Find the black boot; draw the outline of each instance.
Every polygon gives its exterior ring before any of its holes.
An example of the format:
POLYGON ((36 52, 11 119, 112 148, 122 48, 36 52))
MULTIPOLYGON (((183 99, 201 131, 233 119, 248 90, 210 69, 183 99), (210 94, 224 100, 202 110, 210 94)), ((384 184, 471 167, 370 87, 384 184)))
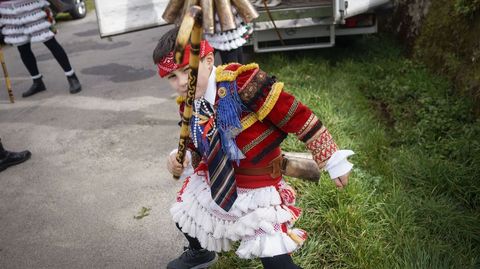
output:
POLYGON ((23 98, 28 97, 42 91, 45 91, 46 89, 46 88, 41 77, 36 79, 35 80, 34 78, 33 83, 29 90, 25 91, 22 95, 23 98))
POLYGON ((0 141, 0 172, 6 169, 11 166, 22 163, 23 162, 27 160, 31 157, 31 153, 28 150, 20 152, 11 152, 4 149, 0 141))
POLYGON ((202 269, 207 268, 215 263, 218 259, 217 254, 214 252, 203 249, 199 250, 195 250, 190 248, 186 248, 186 250, 182 253, 180 257, 168 263, 167 269, 202 269))
POLYGON ((70 76, 67 76, 67 79, 70 86, 70 88, 69 90, 71 94, 74 94, 80 92, 82 88, 80 83, 75 73, 70 76))

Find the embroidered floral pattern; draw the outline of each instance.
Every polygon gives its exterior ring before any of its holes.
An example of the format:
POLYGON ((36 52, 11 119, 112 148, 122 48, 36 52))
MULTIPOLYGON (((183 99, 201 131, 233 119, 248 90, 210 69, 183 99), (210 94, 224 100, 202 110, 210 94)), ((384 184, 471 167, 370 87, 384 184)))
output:
POLYGON ((250 103, 257 93, 259 91, 263 90, 262 87, 266 82, 267 80, 267 75, 264 71, 260 70, 257 70, 259 71, 248 80, 239 91, 240 99, 246 103, 250 103))

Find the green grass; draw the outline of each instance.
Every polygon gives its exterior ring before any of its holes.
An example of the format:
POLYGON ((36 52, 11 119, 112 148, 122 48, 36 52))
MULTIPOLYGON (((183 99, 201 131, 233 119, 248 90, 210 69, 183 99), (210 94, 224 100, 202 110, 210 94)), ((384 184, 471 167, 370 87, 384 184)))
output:
POLYGON ((88 11, 92 11, 95 10, 94 0, 86 0, 87 9, 88 11))
MULTIPOLYGON (((299 195, 298 203, 305 211, 296 226, 309 231, 309 238, 301 250, 293 255, 295 262, 305 269, 320 268, 480 268, 480 184, 477 178, 480 174, 480 121, 472 116, 473 103, 455 95, 449 82, 428 72, 425 68, 403 57, 402 51, 387 37, 366 37, 346 47, 300 52, 256 55, 261 67, 285 83, 286 90, 294 94, 317 114, 332 133, 341 147, 352 149, 357 153, 352 159, 355 164, 350 184, 345 190, 339 192, 325 174, 318 184, 291 179, 299 195)), ((232 251, 223 255, 215 268, 262 268, 258 261, 239 260, 232 251)), ((285 151, 305 151, 305 146, 290 135, 283 145, 285 151)))

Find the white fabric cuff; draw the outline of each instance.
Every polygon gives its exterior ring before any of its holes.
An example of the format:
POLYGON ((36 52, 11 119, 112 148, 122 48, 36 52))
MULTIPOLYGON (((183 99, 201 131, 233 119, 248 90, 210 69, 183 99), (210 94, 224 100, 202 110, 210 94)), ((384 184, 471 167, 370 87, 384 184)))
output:
POLYGON ((353 164, 346 159, 350 156, 356 154, 351 150, 339 150, 334 153, 328 161, 325 167, 331 178, 331 179, 335 179, 346 174, 352 169, 353 165, 353 164))
MULTIPOLYGON (((186 156, 185 157, 190 160, 188 164, 183 171, 180 177, 180 180, 184 180, 187 177, 193 174, 194 172, 194 170, 191 161, 192 157, 191 156, 191 152, 187 150, 186 152, 186 156)), ((178 149, 175 149, 171 151, 169 155, 174 155, 177 153, 178 149)))

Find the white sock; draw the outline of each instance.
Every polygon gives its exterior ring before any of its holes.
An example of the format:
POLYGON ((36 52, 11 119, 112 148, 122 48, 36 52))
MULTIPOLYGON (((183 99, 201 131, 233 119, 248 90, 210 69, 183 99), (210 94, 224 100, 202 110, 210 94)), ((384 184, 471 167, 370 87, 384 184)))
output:
POLYGON ((75 73, 73 69, 69 70, 71 71, 65 72, 65 75, 68 76, 66 77, 71 76, 75 73))

